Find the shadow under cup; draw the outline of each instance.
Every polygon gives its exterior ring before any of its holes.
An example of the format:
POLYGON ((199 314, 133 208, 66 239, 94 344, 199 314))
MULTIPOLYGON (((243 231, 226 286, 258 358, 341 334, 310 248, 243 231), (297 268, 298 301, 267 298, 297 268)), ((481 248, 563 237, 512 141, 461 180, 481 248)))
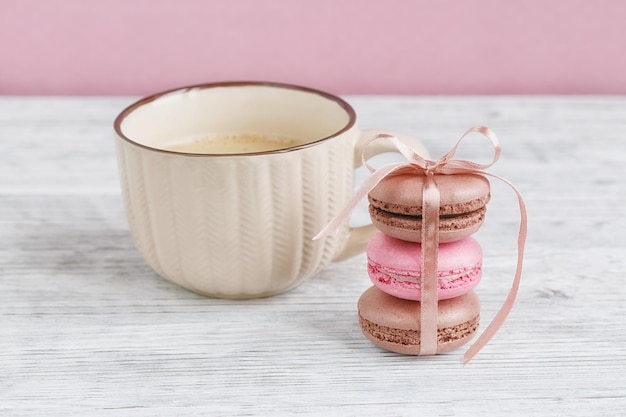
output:
POLYGON ((354 170, 353 155, 358 132, 354 110, 340 98, 312 89, 282 84, 236 82, 192 86, 147 97, 126 108, 115 120, 116 144, 122 191, 130 230, 136 245, 146 262, 161 276, 197 293, 222 298, 249 298, 273 295, 289 290, 320 270, 340 252, 348 237, 347 226, 331 237, 313 241, 312 237, 341 209, 352 193, 354 170), (244 134, 274 135, 294 139, 289 147, 248 153, 226 152, 208 154, 168 150, 169 144, 190 138, 216 134, 234 137, 244 134))

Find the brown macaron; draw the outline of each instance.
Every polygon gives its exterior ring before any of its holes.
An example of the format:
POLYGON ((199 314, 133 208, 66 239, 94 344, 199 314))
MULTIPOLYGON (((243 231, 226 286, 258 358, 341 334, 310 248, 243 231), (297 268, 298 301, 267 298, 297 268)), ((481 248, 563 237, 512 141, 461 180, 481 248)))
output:
MULTIPOLYGON (((422 222, 422 190, 426 176, 419 174, 402 174, 389 176, 383 179, 368 195, 370 215, 373 223, 379 230, 388 235, 402 240, 414 242, 421 242, 422 222)), ((439 242, 448 242, 462 239, 476 232, 483 223, 486 211, 486 205, 490 199, 490 183, 484 176, 473 174, 456 174, 454 175, 434 175, 434 181, 440 193, 439 242)))
MULTIPOLYGON (((377 346, 393 352, 411 355, 418 355, 420 350, 420 326, 421 306, 419 301, 413 301, 397 298, 387 294, 375 287, 371 287, 363 293, 358 302, 359 323, 364 335, 377 346)), ((478 297, 473 290, 463 295, 438 302, 438 308, 437 353, 442 353, 459 347, 471 340, 479 325, 480 305, 478 297)))

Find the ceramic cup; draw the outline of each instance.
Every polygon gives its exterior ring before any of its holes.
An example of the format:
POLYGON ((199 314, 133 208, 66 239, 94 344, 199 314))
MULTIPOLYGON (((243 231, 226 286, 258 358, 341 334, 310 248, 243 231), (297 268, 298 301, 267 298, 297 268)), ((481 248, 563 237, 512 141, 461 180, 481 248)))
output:
MULTIPOLYGON (((315 241, 311 238, 341 209, 353 192, 353 178, 365 140, 381 131, 362 131, 357 128, 355 110, 342 99, 324 92, 293 85, 256 82, 230 82, 191 86, 157 94, 141 99, 121 112, 114 122, 121 187, 131 234, 139 251, 147 263, 161 276, 199 294, 223 298, 250 298, 268 296, 287 291, 313 275, 330 262, 361 252, 374 229, 371 225, 358 228, 345 227, 333 236, 315 241), (171 146, 192 138, 220 135, 234 137, 244 134, 257 134, 293 138, 288 147, 257 151, 243 151, 235 146, 224 153, 197 153, 171 146)), ((417 151, 425 152, 417 140, 411 143, 417 151)), ((382 147, 372 153, 387 151, 382 147)))

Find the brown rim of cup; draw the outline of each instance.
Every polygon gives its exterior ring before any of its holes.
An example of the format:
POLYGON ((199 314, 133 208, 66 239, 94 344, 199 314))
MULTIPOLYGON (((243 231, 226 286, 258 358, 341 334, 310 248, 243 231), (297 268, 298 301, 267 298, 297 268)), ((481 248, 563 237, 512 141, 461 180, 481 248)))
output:
POLYGON ((241 156, 264 155, 289 152, 313 146, 340 135, 354 126, 356 122, 356 114, 352 106, 338 96, 316 89, 292 84, 275 82, 255 81, 232 81, 230 82, 219 82, 189 85, 159 92, 142 98, 125 108, 114 120, 114 129, 116 133, 120 138, 133 145, 149 150, 163 153, 196 157, 210 156, 213 157, 226 157, 241 156), (191 153, 172 151, 149 146, 139 143, 128 137, 122 132, 121 125, 124 119, 135 110, 140 107, 165 95, 176 93, 183 93, 188 90, 221 87, 240 87, 243 86, 262 86, 286 89, 295 90, 318 95, 335 102, 349 115, 349 121, 343 128, 328 136, 296 146, 274 150, 244 153, 214 154, 191 153))

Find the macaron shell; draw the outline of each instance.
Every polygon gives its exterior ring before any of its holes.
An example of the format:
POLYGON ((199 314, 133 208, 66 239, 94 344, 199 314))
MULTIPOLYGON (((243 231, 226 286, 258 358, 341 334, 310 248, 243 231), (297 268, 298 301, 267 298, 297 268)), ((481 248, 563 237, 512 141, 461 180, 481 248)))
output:
MULTIPOLYGON (((371 280, 379 289, 391 295, 409 300, 419 301, 421 297, 421 244, 400 240, 378 232, 373 235, 367 245, 368 272, 371 280)), ((482 276, 482 249, 479 243, 471 236, 460 240, 448 243, 440 243, 438 249, 438 298, 442 300, 460 296, 472 290, 479 282, 482 276)))
MULTIPOLYGON (((413 355, 418 355, 420 347, 420 302, 400 299, 389 295, 375 287, 371 287, 363 293, 358 302, 358 310, 360 327, 367 338, 377 346, 398 353, 413 355)), ((438 302, 438 342, 437 353, 442 353, 459 347, 468 342, 475 334, 479 324, 480 304, 478 297, 473 290, 465 295, 438 302)))
MULTIPOLYGON (((432 178, 440 193, 440 215, 444 216, 469 212, 476 210, 486 204, 490 197, 490 183, 484 176, 475 174, 456 174, 454 175, 436 175, 432 178)), ((426 176, 417 174, 402 174, 400 175, 392 175, 385 178, 373 189, 369 192, 368 197, 371 204, 380 209, 399 214, 415 216, 422 216, 422 191, 426 176)))

